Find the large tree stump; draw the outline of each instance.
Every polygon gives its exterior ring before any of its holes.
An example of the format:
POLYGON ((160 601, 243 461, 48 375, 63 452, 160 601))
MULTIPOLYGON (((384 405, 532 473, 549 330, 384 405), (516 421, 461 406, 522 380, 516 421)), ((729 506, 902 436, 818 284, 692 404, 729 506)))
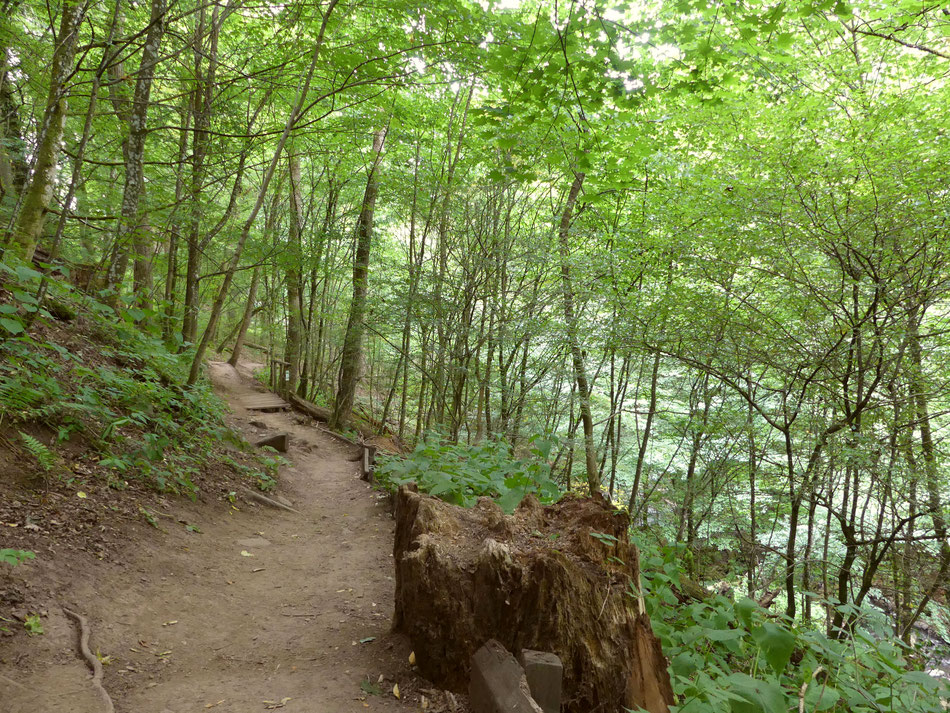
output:
POLYGON ((526 497, 513 515, 507 517, 495 503, 483 497, 473 509, 459 508, 403 485, 396 497, 396 534, 394 548, 396 583, 394 628, 410 636, 421 673, 438 685, 459 692, 467 690, 472 655, 489 639, 496 639, 516 655, 523 649, 554 652, 563 660, 563 709, 564 713, 619 713, 625 707, 665 713, 673 699, 665 658, 636 593, 639 589, 638 553, 627 537, 628 518, 601 499, 566 498, 554 506, 543 507, 533 496, 526 497))

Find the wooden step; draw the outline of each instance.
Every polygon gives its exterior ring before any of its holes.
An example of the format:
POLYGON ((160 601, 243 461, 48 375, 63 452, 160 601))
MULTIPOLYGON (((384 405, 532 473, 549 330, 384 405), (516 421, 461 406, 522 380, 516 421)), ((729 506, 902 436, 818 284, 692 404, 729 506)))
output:
POLYGON ((262 393, 243 398, 240 402, 242 407, 248 410, 264 411, 285 409, 289 408, 289 404, 277 395, 272 393, 262 393))

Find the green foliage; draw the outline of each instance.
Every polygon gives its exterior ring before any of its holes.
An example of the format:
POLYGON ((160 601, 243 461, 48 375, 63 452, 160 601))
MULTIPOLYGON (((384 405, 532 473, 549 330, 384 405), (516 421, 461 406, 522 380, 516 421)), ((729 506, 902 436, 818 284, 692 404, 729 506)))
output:
POLYGON ((24 626, 30 636, 45 634, 44 631, 41 619, 39 615, 30 613, 24 620, 24 626))
POLYGON ((838 639, 819 631, 790 623, 784 616, 765 610, 746 597, 735 601, 722 596, 680 605, 670 588, 680 583, 682 556, 678 547, 657 548, 640 542, 643 590, 653 628, 671 662, 670 673, 677 699, 676 713, 784 713, 797 708, 803 695, 806 710, 863 713, 890 711, 933 713, 943 710, 940 698, 950 696, 950 687, 916 669, 905 648, 894 642, 891 627, 874 611, 860 611, 854 630, 838 639))
MULTIPOLYGON (((112 487, 123 488, 129 478, 140 478, 158 490, 196 496, 195 477, 219 441, 230 435, 222 420, 224 407, 205 382, 184 388, 189 356, 169 351, 159 337, 135 323, 155 317, 153 312, 131 307, 115 310, 57 281, 50 281, 50 294, 76 314, 89 341, 66 346, 49 330, 37 329, 0 342, 0 412, 15 423, 39 423, 55 431, 60 442, 78 435, 99 455, 98 462, 112 487)), ((15 301, 0 306, 22 313, 36 299, 19 286, 20 270, 0 262, 0 273, 15 301)), ((51 470, 57 461, 53 449, 21 431, 21 442, 45 472, 51 470)), ((46 320, 41 311, 39 325, 46 320)))
POLYGON ((35 553, 29 551, 4 548, 0 550, 0 563, 8 564, 12 566, 16 566, 22 562, 36 558, 35 557, 35 553))
POLYGON ((44 471, 50 471, 56 463, 56 456, 51 450, 37 439, 31 435, 20 432, 19 433, 25 447, 36 460, 44 471))
POLYGON ((453 504, 471 507, 481 495, 491 497, 508 513, 512 513, 526 494, 533 493, 544 503, 555 502, 560 496, 560 489, 551 479, 551 469, 547 460, 554 442, 540 437, 531 439, 531 458, 517 459, 511 456, 509 447, 503 440, 493 439, 473 445, 447 443, 436 436, 430 436, 420 442, 408 457, 382 456, 376 474, 379 481, 384 487, 394 490, 404 483, 416 482, 421 491, 437 496, 453 504))

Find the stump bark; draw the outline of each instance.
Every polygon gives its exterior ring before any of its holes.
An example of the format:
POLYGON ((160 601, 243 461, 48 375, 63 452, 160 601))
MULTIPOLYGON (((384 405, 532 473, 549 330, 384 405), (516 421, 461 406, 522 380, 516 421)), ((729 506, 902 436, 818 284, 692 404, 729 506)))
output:
POLYGON ((563 712, 568 713, 620 713, 624 707, 666 713, 673 697, 665 660, 640 599, 638 552, 627 538, 628 519, 601 499, 567 498, 547 508, 528 495, 511 517, 485 497, 472 509, 459 508, 403 485, 396 496, 396 534, 394 548, 396 583, 394 628, 410 636, 421 673, 436 684, 461 693, 468 687, 471 657, 488 639, 496 639, 517 656, 524 649, 553 652, 563 660, 563 712))

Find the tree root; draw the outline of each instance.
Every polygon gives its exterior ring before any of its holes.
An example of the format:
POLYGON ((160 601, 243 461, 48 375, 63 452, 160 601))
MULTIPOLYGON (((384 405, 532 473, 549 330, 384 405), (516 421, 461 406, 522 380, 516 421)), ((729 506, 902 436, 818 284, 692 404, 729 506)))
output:
POLYGON ((80 634, 80 648, 82 656, 93 670, 92 684, 99 694, 104 704, 106 713, 115 713, 114 705, 108 693, 102 684, 103 670, 101 662, 91 651, 89 647, 90 629, 88 622, 85 617, 81 615, 64 608, 63 612, 78 623, 80 634))
POLYGON ((265 505, 275 508, 280 509, 294 513, 299 514, 299 511, 295 509, 247 488, 241 488, 242 493, 247 497, 265 505))

